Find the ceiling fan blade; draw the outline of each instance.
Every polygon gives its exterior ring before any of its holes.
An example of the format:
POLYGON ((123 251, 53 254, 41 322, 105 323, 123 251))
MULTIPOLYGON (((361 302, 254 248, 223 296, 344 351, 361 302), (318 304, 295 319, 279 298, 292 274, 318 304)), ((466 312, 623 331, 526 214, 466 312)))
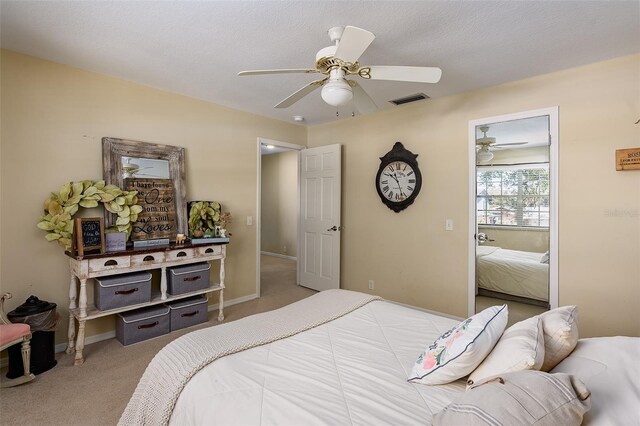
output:
POLYGON ((520 145, 525 145, 528 143, 526 142, 519 142, 515 143, 511 143, 497 144, 492 147, 495 147, 511 146, 520 145))
POLYGON ((336 51, 333 57, 340 59, 345 62, 351 63, 355 63, 369 46, 375 38, 374 34, 366 30, 356 27, 350 26, 346 26, 341 37, 336 51))
POLYGON ((372 99, 366 92, 358 83, 357 81, 351 80, 347 80, 349 84, 353 90, 353 100, 355 109, 362 115, 374 112, 379 108, 377 106, 372 99))
POLYGON ((279 74, 298 73, 317 73, 317 70, 313 69, 274 69, 272 70, 252 70, 242 71, 238 73, 238 76, 257 75, 279 74))
POLYGON ((372 80, 382 80, 401 81, 427 83, 436 83, 440 80, 442 73, 442 69, 435 67, 423 67, 401 66, 371 66, 369 74, 370 74, 372 80))
POLYGON ((303 87, 297 91, 273 107, 275 108, 286 108, 292 105, 304 97, 323 85, 324 85, 328 78, 323 79, 314 81, 303 87))

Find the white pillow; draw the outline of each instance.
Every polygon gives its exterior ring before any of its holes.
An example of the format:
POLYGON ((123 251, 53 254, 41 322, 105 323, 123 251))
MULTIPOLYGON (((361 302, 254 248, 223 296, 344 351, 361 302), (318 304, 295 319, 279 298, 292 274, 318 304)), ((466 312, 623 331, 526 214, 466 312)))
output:
POLYGON ((549 251, 546 251, 541 258, 540 263, 547 264, 549 264, 550 256, 549 251))
POLYGON ((578 310, 576 305, 562 307, 545 312, 539 316, 541 320, 544 334, 545 348, 545 355, 543 364, 540 370, 548 372, 571 353, 575 347, 579 338, 578 327, 578 310))
POLYGON ((506 329, 502 336, 492 351, 472 373, 467 382, 469 386, 491 376, 525 370, 539 370, 543 364, 544 358, 544 336, 540 318, 536 316, 519 322, 506 329))
POLYGON ((500 337, 506 326, 508 317, 507 304, 488 308, 462 322, 435 340, 418 358, 408 379, 411 382, 417 382, 430 385, 444 384, 454 381, 471 373, 491 351, 500 337))

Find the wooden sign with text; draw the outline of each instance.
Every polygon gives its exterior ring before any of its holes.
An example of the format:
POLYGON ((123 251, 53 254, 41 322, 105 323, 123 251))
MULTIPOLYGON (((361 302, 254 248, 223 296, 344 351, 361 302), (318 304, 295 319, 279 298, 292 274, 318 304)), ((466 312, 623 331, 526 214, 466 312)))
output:
POLYGON ((124 180, 126 191, 138 191, 138 204, 143 207, 143 211, 138 214, 137 221, 132 224, 131 240, 135 241, 158 239, 164 238, 175 239, 177 232, 175 192, 173 180, 169 179, 141 178, 128 178, 124 180))
POLYGON ((640 170, 640 148, 632 148, 628 149, 622 149, 616 150, 616 171, 629 170, 640 170))

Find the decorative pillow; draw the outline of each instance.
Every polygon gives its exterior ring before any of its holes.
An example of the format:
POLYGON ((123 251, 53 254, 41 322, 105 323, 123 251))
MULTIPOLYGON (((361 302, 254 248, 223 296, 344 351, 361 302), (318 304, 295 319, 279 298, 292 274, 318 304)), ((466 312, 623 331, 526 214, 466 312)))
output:
POLYGON ((550 310, 538 316, 541 318, 544 335, 545 351, 544 361, 541 370, 548 372, 571 353, 575 347, 579 338, 578 327, 578 311, 577 306, 573 305, 550 310))
POLYGON ((591 408, 590 392, 580 380, 573 376, 561 373, 553 374, 530 370, 505 374, 491 378, 472 387, 432 418, 434 425, 550 425, 581 425, 584 414, 591 408))
POLYGON ((505 331, 493 350, 471 374, 467 382, 469 386, 479 382, 483 379, 500 374, 525 370, 539 370, 543 364, 544 358, 544 337, 540 318, 536 316, 519 322, 511 326, 505 331))
POLYGON ((408 379, 409 381, 432 385, 449 383, 467 375, 476 368, 493 348, 504 330, 508 317, 507 304, 488 308, 462 322, 435 340, 418 358, 408 379))
POLYGON ((540 263, 547 264, 549 264, 550 256, 549 251, 546 251, 541 258, 540 263))

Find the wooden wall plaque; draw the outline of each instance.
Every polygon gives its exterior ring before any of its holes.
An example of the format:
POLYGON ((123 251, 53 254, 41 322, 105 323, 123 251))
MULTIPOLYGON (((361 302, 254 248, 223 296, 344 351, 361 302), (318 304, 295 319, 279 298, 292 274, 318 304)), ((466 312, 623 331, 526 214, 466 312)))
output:
POLYGON ((131 191, 138 191, 138 204, 143 207, 143 211, 138 214, 137 221, 132 224, 131 240, 135 241, 167 238, 174 240, 177 233, 176 208, 176 201, 173 179, 137 178, 128 178, 124 180, 126 190, 131 191))
POLYGON ((628 149, 622 149, 616 150, 616 171, 629 170, 640 170, 640 148, 632 148, 628 149))

